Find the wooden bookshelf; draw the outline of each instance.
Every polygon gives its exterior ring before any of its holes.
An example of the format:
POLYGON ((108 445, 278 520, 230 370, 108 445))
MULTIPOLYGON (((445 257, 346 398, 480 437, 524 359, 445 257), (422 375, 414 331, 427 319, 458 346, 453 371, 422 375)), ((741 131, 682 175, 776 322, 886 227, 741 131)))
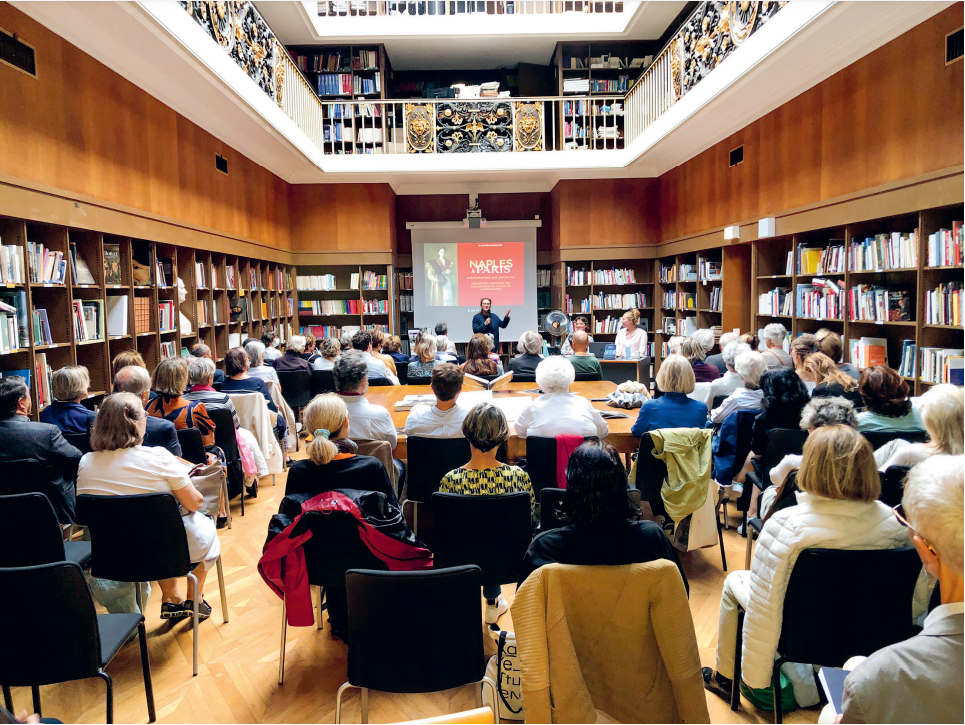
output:
MULTIPOLYGON (((42 354, 50 371, 75 363, 87 367, 91 378, 90 405, 111 390, 110 364, 113 357, 124 350, 138 350, 151 371, 163 357, 162 342, 174 347, 174 354, 182 354, 199 339, 212 347, 221 359, 227 347, 228 293, 224 288, 211 288, 211 269, 217 269, 220 285, 224 285, 224 254, 153 241, 36 222, 12 217, 0 217, 0 238, 4 244, 24 247, 26 282, 22 285, 0 285, 0 290, 23 290, 27 304, 29 346, 0 354, 0 369, 4 374, 16 370, 29 370, 35 419, 42 408, 38 394, 37 368, 42 354), (72 244, 89 268, 95 283, 87 285, 75 279, 68 260, 64 284, 31 282, 26 252, 28 243, 39 243, 54 251, 68 255, 72 244), (72 302, 104 300, 104 317, 109 298, 127 297, 127 330, 108 330, 105 318, 103 338, 76 341, 72 315, 72 302), (159 324, 158 302, 173 299, 176 310, 188 318, 190 330, 177 318, 173 329, 162 331, 159 324), (46 309, 53 344, 39 344, 32 325, 33 311, 46 309), (158 283, 157 259, 170 260, 174 284, 158 283), (113 251, 116 244, 118 269, 109 280, 104 265, 105 248, 113 251), (147 306, 148 322, 142 329, 136 326, 136 309, 139 303, 147 306), (209 307, 209 323, 205 324, 198 318, 198 301, 209 307), (178 305, 177 279, 183 280, 187 299, 178 305), (206 284, 199 284, 196 262, 204 267, 206 284), (215 326, 210 315, 217 305, 220 323, 215 326)), ((279 309, 279 313, 264 321, 284 331, 292 323, 286 311, 279 309)), ((289 266, 255 259, 253 263, 289 274, 289 266)), ((239 323, 235 329, 244 335, 261 334, 256 325, 239 323)), ((288 294, 287 290, 273 293, 280 299, 288 294)))
POLYGON ((753 242, 752 285, 754 291, 753 330, 757 330, 774 321, 785 325, 793 337, 827 327, 841 335, 845 348, 845 361, 850 361, 850 342, 865 337, 884 338, 887 342, 888 365, 899 368, 903 341, 912 341, 916 346, 915 375, 905 377, 919 396, 931 383, 921 380, 922 347, 964 348, 962 326, 928 324, 925 320, 925 301, 927 291, 943 283, 964 281, 962 266, 928 267, 928 237, 940 229, 952 229, 952 222, 963 220, 963 204, 954 204, 921 211, 871 219, 858 220, 844 225, 813 230, 753 242), (913 267, 864 271, 852 271, 850 262, 853 246, 867 238, 894 232, 917 235, 918 264, 913 267), (892 290, 908 292, 911 300, 911 320, 874 321, 852 320, 848 292, 858 284, 873 285, 892 290), (798 308, 796 293, 798 285, 810 283, 816 277, 843 282, 846 305, 843 318, 822 319, 806 316, 798 308), (814 249, 826 247, 832 244, 845 244, 845 261, 843 270, 821 274, 801 274, 796 252, 800 244, 814 249), (787 288, 793 297, 791 314, 761 314, 756 297, 776 287, 787 288), (787 254, 792 253, 791 270, 787 269, 787 254))
POLYGON ((361 265, 302 265, 297 268, 297 276, 332 275, 335 283, 332 289, 298 289, 298 302, 319 305, 315 310, 297 308, 298 332, 311 332, 317 337, 338 337, 344 326, 368 329, 378 327, 389 333, 397 334, 397 296, 394 291, 394 266, 385 264, 365 264, 361 265), (384 278, 368 286, 366 282, 367 275, 375 275, 384 278), (358 275, 357 286, 353 286, 353 275, 358 275))

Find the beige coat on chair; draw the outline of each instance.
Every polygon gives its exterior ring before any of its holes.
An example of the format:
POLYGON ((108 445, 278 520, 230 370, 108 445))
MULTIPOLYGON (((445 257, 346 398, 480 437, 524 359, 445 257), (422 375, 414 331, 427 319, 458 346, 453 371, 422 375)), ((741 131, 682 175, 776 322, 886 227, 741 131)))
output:
POLYGON ((267 402, 261 393, 252 392, 250 393, 230 393, 230 398, 236 409, 242 428, 250 432, 253 436, 267 464, 267 472, 271 474, 280 473, 284 470, 283 455, 280 444, 275 437, 267 402))
POLYGON ((545 565, 529 576, 517 593, 511 608, 522 672, 522 695, 527 723, 589 723, 613 720, 629 723, 709 723, 695 632, 685 588, 676 566, 670 561, 658 561, 620 566, 578 566, 555 564, 545 565))

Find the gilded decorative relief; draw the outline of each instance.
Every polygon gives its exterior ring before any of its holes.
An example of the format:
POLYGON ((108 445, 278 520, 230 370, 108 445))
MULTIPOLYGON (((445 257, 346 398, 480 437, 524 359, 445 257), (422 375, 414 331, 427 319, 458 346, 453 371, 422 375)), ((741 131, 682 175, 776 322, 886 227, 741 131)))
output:
POLYGON ((513 102, 513 135, 516 151, 544 151, 543 122, 543 105, 537 103, 513 102))
POLYGON ((440 153, 478 153, 512 151, 514 125, 511 101, 483 101, 460 101, 444 102, 436 104, 436 151, 440 153))
POLYGON ((407 153, 433 153, 434 126, 433 111, 432 105, 404 104, 405 126, 405 141, 407 153))

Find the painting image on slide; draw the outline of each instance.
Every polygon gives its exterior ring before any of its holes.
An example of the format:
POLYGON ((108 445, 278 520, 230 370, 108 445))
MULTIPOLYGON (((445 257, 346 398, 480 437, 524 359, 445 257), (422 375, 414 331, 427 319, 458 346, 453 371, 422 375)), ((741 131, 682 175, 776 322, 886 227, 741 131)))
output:
POLYGON ((525 298, 524 260, 525 243, 511 242, 464 243, 460 245, 458 262, 460 285, 459 304, 467 306, 478 305, 481 298, 491 298, 493 306, 507 306, 522 305, 525 298))
POLYGON ((431 306, 453 306, 457 304, 458 294, 458 281, 456 276, 458 268, 458 245, 454 243, 434 244, 425 244, 424 251, 425 256, 426 296, 426 305, 431 306))

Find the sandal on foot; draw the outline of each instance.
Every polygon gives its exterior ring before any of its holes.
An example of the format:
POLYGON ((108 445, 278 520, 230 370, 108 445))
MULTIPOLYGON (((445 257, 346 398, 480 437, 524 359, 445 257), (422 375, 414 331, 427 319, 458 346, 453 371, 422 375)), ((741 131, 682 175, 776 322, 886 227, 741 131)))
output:
POLYGON ((161 608, 161 619, 167 620, 180 619, 190 615, 190 613, 184 610, 184 602, 179 603, 163 602, 161 608))
MULTIPOLYGON (((199 622, 204 621, 210 617, 212 611, 210 606, 202 599, 198 605, 199 617, 199 622)), ((192 600, 185 600, 183 604, 185 616, 189 617, 193 617, 194 608, 194 604, 192 600)))

